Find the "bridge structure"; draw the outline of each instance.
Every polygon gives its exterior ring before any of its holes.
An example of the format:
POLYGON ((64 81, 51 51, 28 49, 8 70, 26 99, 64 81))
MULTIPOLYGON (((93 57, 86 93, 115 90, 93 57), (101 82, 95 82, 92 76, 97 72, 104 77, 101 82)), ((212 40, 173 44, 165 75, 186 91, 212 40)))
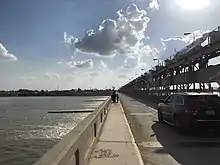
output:
MULTIPOLYGON (((69 133, 41 158, 33 165, 113 165, 144 165, 155 164, 159 165, 170 164, 174 165, 185 164, 214 164, 220 161, 219 157, 220 147, 217 147, 220 143, 219 139, 212 141, 216 149, 210 148, 203 149, 205 144, 200 142, 205 139, 193 138, 185 138, 177 135, 169 128, 162 125, 157 120, 157 112, 155 104, 159 99, 175 92, 215 92, 211 84, 214 82, 220 85, 220 64, 214 65, 209 65, 209 61, 214 58, 220 56, 220 26, 216 29, 203 35, 203 37, 198 39, 188 46, 157 65, 147 72, 126 84, 119 89, 120 95, 120 102, 115 104, 111 102, 110 97, 106 100, 80 123, 69 133), (204 41, 207 44, 203 45, 204 41)), ((206 145, 210 146, 210 142, 206 145)))
POLYGON ((112 103, 111 99, 109 96, 103 103, 93 111, 80 123, 62 139, 38 160, 33 165, 104 165, 102 164, 109 165, 143 165, 143 162, 140 153, 136 144, 123 109, 121 103, 112 103))
POLYGON ((120 92, 130 94, 138 92, 153 96, 158 96, 163 97, 175 92, 211 92, 215 91, 211 85, 211 83, 216 82, 220 85, 220 64, 216 65, 209 65, 210 60, 219 56, 220 54, 220 27, 219 27, 208 33, 203 34, 203 36, 173 55, 168 58, 151 69, 145 73, 126 84, 119 89, 120 92))

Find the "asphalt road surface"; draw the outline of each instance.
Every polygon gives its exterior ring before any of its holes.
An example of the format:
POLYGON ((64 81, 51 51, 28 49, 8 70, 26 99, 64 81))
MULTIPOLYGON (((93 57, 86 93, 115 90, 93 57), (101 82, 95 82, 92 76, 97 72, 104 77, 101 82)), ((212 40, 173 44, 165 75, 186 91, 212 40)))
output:
POLYGON ((166 124, 158 123, 157 117, 156 104, 153 104, 145 100, 136 99, 120 94, 120 99, 125 112, 133 134, 139 149, 145 165, 180 165, 178 164, 187 165, 220 165, 220 137, 211 132, 207 131, 203 131, 197 134, 193 135, 180 135, 175 132, 174 128, 166 124))

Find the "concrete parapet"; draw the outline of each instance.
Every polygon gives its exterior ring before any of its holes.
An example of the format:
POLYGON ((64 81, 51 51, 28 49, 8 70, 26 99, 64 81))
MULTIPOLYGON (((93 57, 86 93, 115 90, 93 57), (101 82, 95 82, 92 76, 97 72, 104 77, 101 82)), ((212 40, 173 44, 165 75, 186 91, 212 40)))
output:
POLYGON ((69 133, 50 150, 38 161, 33 165, 87 165, 89 156, 100 134, 107 115, 108 113, 111 102, 110 97, 105 101, 93 112, 89 115, 80 123, 69 133))
POLYGON ((121 92, 132 97, 134 97, 143 99, 148 100, 152 102, 158 103, 162 100, 160 99, 164 99, 167 97, 165 96, 149 95, 149 92, 148 91, 134 90, 130 90, 132 91, 121 92))

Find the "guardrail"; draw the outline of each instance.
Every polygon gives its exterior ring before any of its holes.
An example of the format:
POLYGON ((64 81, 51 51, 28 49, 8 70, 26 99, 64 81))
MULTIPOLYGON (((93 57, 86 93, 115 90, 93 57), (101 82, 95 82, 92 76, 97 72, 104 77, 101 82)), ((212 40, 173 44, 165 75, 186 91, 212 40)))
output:
POLYGON ((61 140, 38 161, 33 165, 87 165, 88 163, 88 159, 93 148, 95 143, 96 143, 100 134, 110 107, 111 101, 110 97, 102 103, 98 108, 89 115, 80 123, 69 133, 61 140))

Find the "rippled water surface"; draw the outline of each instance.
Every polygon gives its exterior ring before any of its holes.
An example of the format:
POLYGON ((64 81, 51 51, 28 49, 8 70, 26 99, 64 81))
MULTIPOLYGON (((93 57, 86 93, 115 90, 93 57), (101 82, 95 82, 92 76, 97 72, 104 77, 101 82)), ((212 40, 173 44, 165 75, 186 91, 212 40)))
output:
POLYGON ((76 114, 72 113, 50 114, 46 112, 53 110, 73 110, 90 109, 94 109, 104 101, 107 97, 13 97, 1 98, 0 96, 0 165, 28 165, 32 164, 37 160, 49 149, 56 144, 58 140, 59 140, 75 127, 78 123, 84 119, 89 113, 78 113, 76 114))

